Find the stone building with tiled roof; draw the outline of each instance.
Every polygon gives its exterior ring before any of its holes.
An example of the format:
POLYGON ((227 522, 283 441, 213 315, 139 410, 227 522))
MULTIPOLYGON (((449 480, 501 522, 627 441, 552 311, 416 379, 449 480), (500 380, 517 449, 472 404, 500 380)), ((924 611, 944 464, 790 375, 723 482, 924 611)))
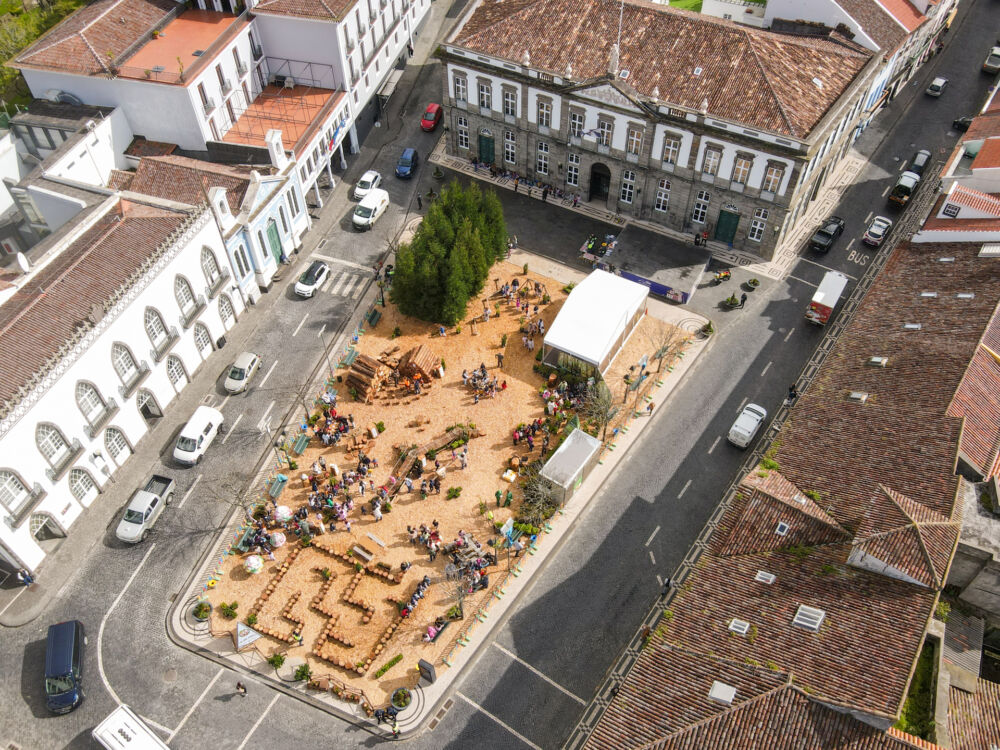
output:
POLYGON ((832 31, 812 36, 773 33, 637 0, 620 4, 611 0, 500 0, 473 3, 442 47, 449 153, 515 172, 528 184, 547 185, 618 212, 657 222, 679 232, 707 232, 709 239, 769 258, 848 147, 878 64, 867 49, 832 31))
POLYGON ((122 196, 105 191, 101 202, 43 238, 26 272, 8 275, 0 294, 0 556, 13 566, 34 569, 97 498, 142 439, 245 309, 242 296, 234 292, 223 240, 208 208, 129 194, 122 196))
MULTIPOLYGON (((981 465, 993 460, 1000 437, 1000 422, 985 392, 1000 393, 1000 369, 979 361, 1000 335, 996 300, 1000 297, 1000 261, 975 242, 945 244, 914 241, 897 246, 773 441, 768 460, 746 476, 728 499, 688 573, 681 575, 660 619, 627 673, 609 690, 604 688, 566 747, 619 748, 862 748, 929 748, 932 744, 888 730, 899 715, 944 584, 966 585, 978 575, 997 576, 996 560, 986 566, 981 554, 955 557, 970 509, 970 483, 954 472, 964 453, 981 465), (772 677, 773 686, 761 682, 760 674, 772 677)), ((951 737, 999 737, 995 711, 982 710, 988 702, 959 697, 951 702, 961 718, 951 737)), ((948 737, 948 726, 940 725, 938 737, 948 737)))

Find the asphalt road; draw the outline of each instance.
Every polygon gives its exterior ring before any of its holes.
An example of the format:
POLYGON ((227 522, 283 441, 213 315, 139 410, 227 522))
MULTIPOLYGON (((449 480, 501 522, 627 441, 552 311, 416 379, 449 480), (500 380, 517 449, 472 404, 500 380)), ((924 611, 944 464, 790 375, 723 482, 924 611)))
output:
MULTIPOLYGON (((89 730, 115 706, 115 695, 171 734, 171 747, 366 746, 384 741, 364 727, 349 725, 253 681, 246 700, 234 696, 235 674, 169 643, 163 626, 171 602, 229 510, 230 477, 249 472, 270 442, 257 425, 278 425, 286 410, 295 410, 298 389, 321 358, 323 336, 328 342, 355 308, 373 262, 412 213, 415 192, 433 184, 426 163, 413 181, 403 183, 390 175, 399 152, 407 145, 428 153, 438 135, 420 133, 416 123, 425 102, 438 98, 440 84, 432 61, 402 101, 404 112, 389 111, 385 127, 348 167, 349 180, 371 166, 383 172, 394 208, 369 233, 355 234, 349 227, 351 209, 340 186, 327 210, 334 223, 317 253, 331 259, 331 284, 313 300, 300 300, 291 293, 294 278, 314 253, 304 253, 232 338, 229 350, 217 353, 150 438, 163 458, 123 472, 101 519, 108 527, 95 530, 92 547, 41 618, 0 638, 0 659, 6 679, 0 682, 0 740, 29 748, 90 747, 89 730), (70 715, 54 717, 45 712, 40 676, 46 625, 70 617, 83 620, 89 631, 85 705, 70 715), (177 502, 164 514, 148 544, 125 548, 112 537, 118 510, 145 473, 164 470, 178 478, 177 502), (224 410, 230 428, 225 444, 214 445, 199 468, 179 471, 168 459, 181 413, 189 413, 205 394, 224 410), (249 393, 224 401, 220 378, 237 346, 263 353, 266 362, 249 393)), ((857 248, 869 213, 882 211, 883 192, 915 149, 923 147, 942 157, 953 146, 952 118, 976 110, 989 84, 978 68, 995 35, 995 0, 965 0, 944 52, 930 62, 862 137, 857 146, 872 157, 861 178, 836 209, 847 221, 846 234, 826 257, 805 256, 783 281, 764 281, 743 310, 725 313, 717 307, 727 288, 699 290, 689 307, 717 321, 716 339, 669 402, 657 409, 652 430, 645 431, 500 629, 459 683, 437 728, 405 742, 412 747, 559 747, 659 592, 658 578, 672 574, 740 467, 745 454, 726 443, 723 436, 743 403, 750 399, 774 411, 823 334, 803 322, 803 309, 827 266, 859 277, 873 252, 857 248), (937 101, 920 93, 933 75, 946 75, 952 84, 937 101)), ((573 263, 582 236, 606 228, 576 214, 501 191, 510 227, 528 249, 573 263)), ((736 269, 730 291, 746 276, 736 269)))

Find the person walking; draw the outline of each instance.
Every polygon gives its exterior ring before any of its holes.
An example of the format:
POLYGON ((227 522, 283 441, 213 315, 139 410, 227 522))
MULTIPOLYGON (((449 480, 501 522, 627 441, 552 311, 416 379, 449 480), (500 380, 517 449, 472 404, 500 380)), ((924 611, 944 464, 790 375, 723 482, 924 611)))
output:
POLYGON ((496 508, 500 508, 503 497, 503 493, 501 490, 497 490, 495 494, 496 502, 496 508))
POLYGON ((27 569, 22 568, 17 571, 17 577, 18 581, 28 588, 34 583, 33 577, 27 569))
POLYGON ((667 577, 664 582, 661 590, 660 599, 664 599, 668 594, 672 585, 672 581, 670 577, 667 577))
POLYGON ((246 686, 242 682, 238 681, 236 684, 236 692, 243 698, 247 697, 248 692, 246 686))
POLYGON ((742 293, 740 298, 740 302, 739 307, 742 308, 744 307, 747 300, 747 295, 746 293, 742 293))
POLYGON ((422 210, 422 199, 420 194, 418 193, 416 197, 417 202, 418 210, 422 210))
POLYGON ((496 355, 497 363, 497 367, 500 369, 504 368, 503 367, 504 355, 501 353, 497 353, 496 355))
POLYGON ((546 203, 549 192, 548 187, 544 187, 542 191, 542 201, 546 203))

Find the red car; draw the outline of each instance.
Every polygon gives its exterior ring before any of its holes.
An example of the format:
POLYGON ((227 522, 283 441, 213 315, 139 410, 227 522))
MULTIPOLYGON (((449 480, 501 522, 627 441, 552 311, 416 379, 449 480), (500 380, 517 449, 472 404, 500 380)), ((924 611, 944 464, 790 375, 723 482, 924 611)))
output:
POLYGON ((422 117, 420 125, 425 132, 430 132, 434 131, 443 118, 443 111, 440 104, 434 103, 430 103, 422 117))

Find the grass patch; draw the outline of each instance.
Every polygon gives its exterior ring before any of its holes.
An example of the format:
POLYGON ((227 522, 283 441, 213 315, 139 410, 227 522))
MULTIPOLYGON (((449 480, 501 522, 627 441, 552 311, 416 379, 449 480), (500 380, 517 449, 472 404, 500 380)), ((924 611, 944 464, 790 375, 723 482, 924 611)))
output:
POLYGON ((929 641, 924 644, 916 668, 899 720, 894 726, 900 730, 931 742, 934 742, 934 692, 935 686, 934 677, 936 654, 935 645, 929 641))
POLYGON ((700 13, 702 8, 702 0, 670 0, 669 6, 672 7, 688 10, 700 13))

